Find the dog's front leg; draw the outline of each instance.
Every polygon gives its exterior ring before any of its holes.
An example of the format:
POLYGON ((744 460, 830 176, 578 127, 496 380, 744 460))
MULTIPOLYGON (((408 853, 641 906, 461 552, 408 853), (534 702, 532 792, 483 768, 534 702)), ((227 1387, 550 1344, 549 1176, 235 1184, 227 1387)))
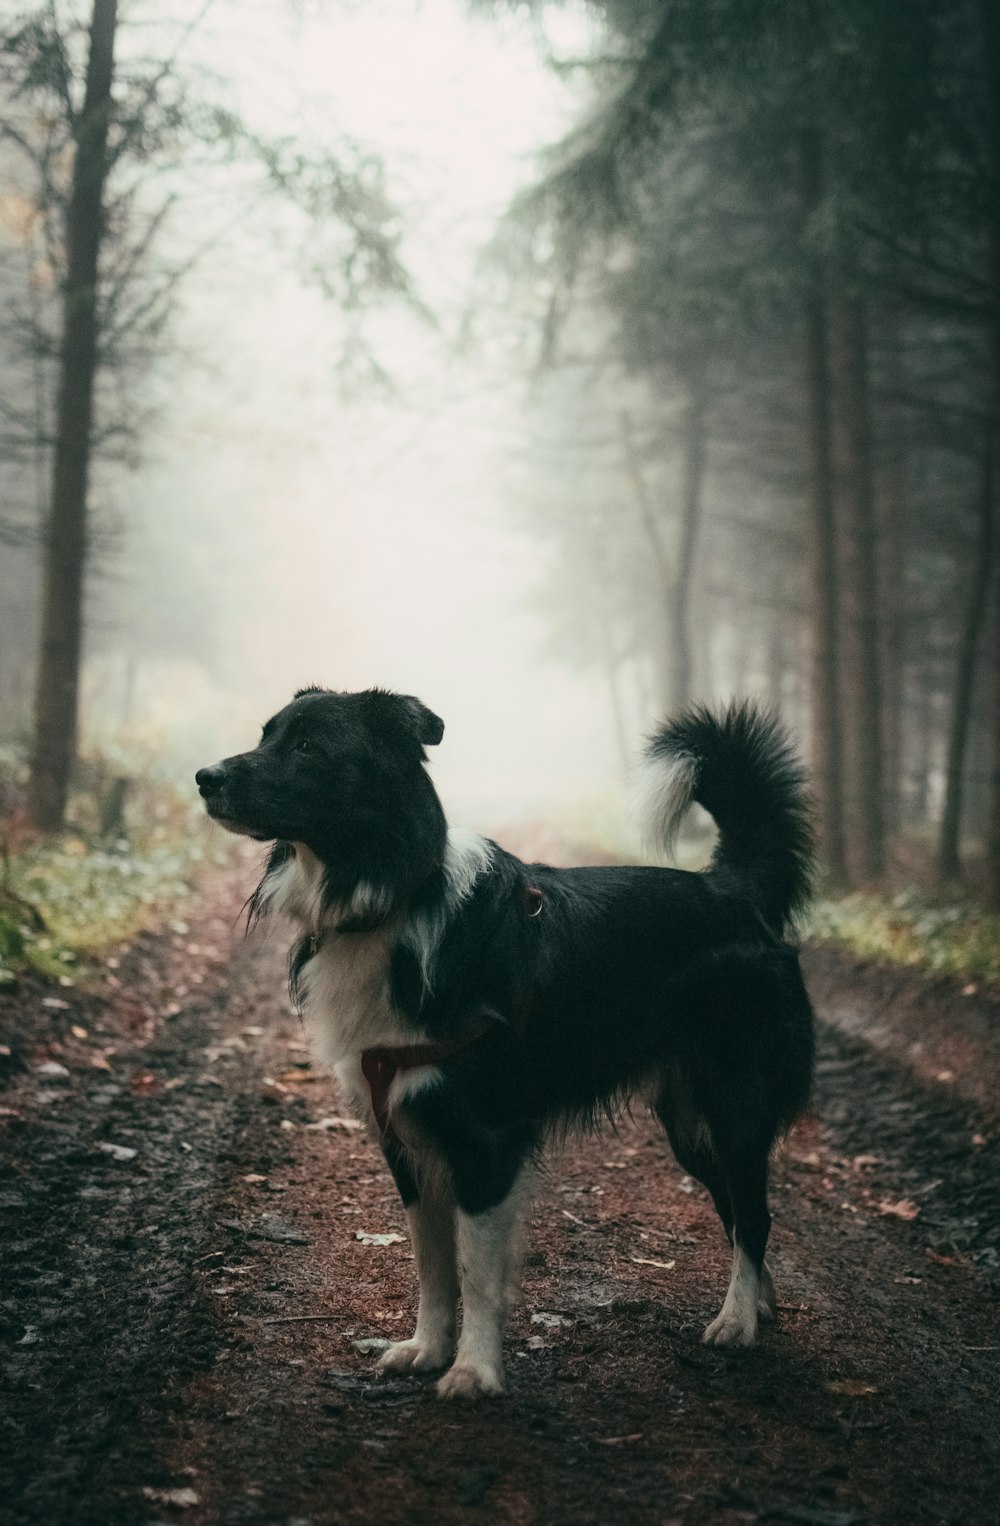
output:
POLYGON ((419 1198, 408 1206, 407 1215, 419 1281, 418 1315, 413 1338, 391 1345, 379 1361, 382 1371, 431 1371, 446 1366, 455 1348, 456 1310, 458 1294, 455 1243, 455 1203, 450 1191, 445 1186, 421 1184, 419 1198))
POLYGON ((467 1213, 458 1208, 456 1215, 458 1257, 463 1309, 462 1327, 455 1363, 437 1384, 439 1397, 467 1399, 498 1395, 504 1390, 502 1343, 519 1242, 519 1229, 523 1205, 523 1194, 516 1185, 501 1204, 482 1212, 467 1213))

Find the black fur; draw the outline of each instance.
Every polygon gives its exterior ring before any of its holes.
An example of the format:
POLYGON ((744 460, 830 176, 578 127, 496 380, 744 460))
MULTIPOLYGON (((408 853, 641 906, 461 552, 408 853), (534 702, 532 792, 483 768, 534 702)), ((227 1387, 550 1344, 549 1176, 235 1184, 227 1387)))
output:
POLYGON ((443 1163, 458 1212, 475 1217, 504 1202, 523 1166, 552 1132, 596 1122, 642 1089, 665 1127, 680 1165, 708 1187, 726 1230, 761 1272, 770 1222, 766 1201, 767 1162, 775 1141, 807 1101, 812 1067, 812 1017, 794 948, 783 940, 791 918, 807 899, 813 843, 801 771, 776 722, 744 704, 717 716, 697 708, 657 732, 648 743, 648 765, 679 768, 679 804, 697 799, 719 822, 720 842, 708 871, 699 874, 649 867, 554 868, 523 863, 492 843, 487 866, 459 898, 448 876, 445 818, 425 768, 424 747, 440 740, 443 724, 417 700, 376 691, 345 695, 310 688, 266 724, 258 749, 198 774, 211 814, 232 828, 277 841, 250 910, 260 911, 271 878, 302 843, 323 865, 323 902, 333 921, 308 931, 292 958, 300 980, 323 940, 336 938, 346 959, 375 928, 395 928, 389 964, 390 1007, 415 1041, 456 1047, 440 1065, 440 1080, 397 1104, 383 1147, 406 1206, 418 1204, 427 1160, 443 1163), (368 918, 353 909, 363 887, 368 918))

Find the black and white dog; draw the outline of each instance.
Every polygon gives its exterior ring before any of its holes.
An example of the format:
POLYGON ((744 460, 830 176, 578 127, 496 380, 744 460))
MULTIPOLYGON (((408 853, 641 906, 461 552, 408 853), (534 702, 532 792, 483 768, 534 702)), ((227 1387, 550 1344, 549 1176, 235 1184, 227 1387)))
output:
POLYGON ((783 939, 791 917, 808 896, 813 839, 801 771, 776 722, 745 704, 718 715, 695 708, 651 737, 643 763, 646 828, 652 840, 667 848, 688 805, 697 800, 714 818, 721 834, 712 864, 703 874, 651 867, 556 868, 525 864, 482 837, 449 828, 425 765, 425 747, 441 742, 444 724, 417 699, 377 690, 346 694, 309 687, 269 721, 255 750, 198 771, 197 782, 211 817, 229 829, 274 844, 250 908, 285 912, 303 928, 291 958, 291 985, 320 1049, 379 1140, 407 1210, 420 1282, 416 1333, 383 1354, 383 1369, 427 1371, 453 1364, 437 1385, 444 1397, 494 1395, 503 1388, 502 1337, 531 1169, 548 1134, 576 1123, 590 1124, 639 1095, 656 1111, 682 1167, 708 1187, 734 1249, 732 1276, 721 1311, 705 1330, 705 1341, 722 1347, 751 1347, 761 1319, 774 1318, 776 1296, 764 1256, 768 1236, 767 1179, 771 1147, 806 1101, 812 1067, 812 1016, 794 948, 783 939), (459 1293, 464 1317, 455 1353, 459 1293))

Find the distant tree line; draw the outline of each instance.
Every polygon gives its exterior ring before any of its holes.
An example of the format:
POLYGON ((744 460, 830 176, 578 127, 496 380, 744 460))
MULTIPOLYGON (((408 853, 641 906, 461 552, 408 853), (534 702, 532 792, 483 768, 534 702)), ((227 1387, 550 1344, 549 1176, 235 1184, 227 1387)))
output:
POLYGON ((343 311, 390 293, 417 303, 398 255, 399 232, 378 159, 344 143, 335 152, 290 138, 264 139, 222 102, 207 97, 203 79, 184 68, 183 49, 212 6, 208 0, 175 22, 138 3, 121 16, 117 0, 46 0, 16 8, 0 25, 0 391, 0 454, 4 489, 0 509, 0 596, 5 601, 5 651, 0 654, 0 702, 7 715, 0 739, 8 739, 23 715, 30 730, 29 814, 34 827, 49 832, 62 824, 79 745, 81 672, 86 644, 93 634, 95 574, 109 561, 113 540, 128 537, 127 514, 112 522, 102 501, 108 466, 134 464, 148 412, 145 383, 164 348, 177 290, 219 228, 174 258, 165 253, 164 232, 192 184, 237 161, 256 169, 235 212, 245 222, 248 202, 274 192, 300 209, 310 232, 316 279, 343 311))
POLYGON ((970 875, 1000 904, 1000 7, 992 0, 708 0, 604 0, 600 43, 588 57, 553 61, 588 78, 590 107, 508 215, 496 247, 527 281, 541 336, 534 456, 562 473, 576 502, 545 493, 526 462, 524 503, 554 552, 542 598, 560 616, 553 641, 610 674, 621 713, 623 676, 647 684, 653 704, 670 707, 751 683, 788 711, 807 739, 828 869, 839 883, 879 882, 906 845, 933 830, 936 873, 946 883, 970 875))

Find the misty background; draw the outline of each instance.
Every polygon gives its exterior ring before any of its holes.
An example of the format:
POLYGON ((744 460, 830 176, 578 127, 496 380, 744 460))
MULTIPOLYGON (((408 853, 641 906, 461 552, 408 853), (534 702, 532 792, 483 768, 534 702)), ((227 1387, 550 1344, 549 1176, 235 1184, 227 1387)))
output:
POLYGON ((3 0, 0 158, 0 440, 0 735, 10 806, 48 829, 66 816, 36 785, 64 716, 72 716, 72 765, 104 759, 102 777, 184 777, 199 764, 253 745, 262 721, 304 683, 414 691, 447 722, 434 773, 452 818, 489 829, 525 814, 569 818, 596 838, 619 827, 627 764, 660 714, 686 702, 755 695, 781 712, 812 767, 828 867, 843 884, 932 875, 995 895, 1000 821, 997 434, 1000 416, 1000 43, 991 6, 964 0, 798 6, 641 0, 571 5, 131 0, 116 7, 96 287, 97 345, 85 504, 82 652, 63 704, 40 664, 67 305, 72 296, 73 199, 93 24, 109 25, 109 0, 15 5, 3 0))

